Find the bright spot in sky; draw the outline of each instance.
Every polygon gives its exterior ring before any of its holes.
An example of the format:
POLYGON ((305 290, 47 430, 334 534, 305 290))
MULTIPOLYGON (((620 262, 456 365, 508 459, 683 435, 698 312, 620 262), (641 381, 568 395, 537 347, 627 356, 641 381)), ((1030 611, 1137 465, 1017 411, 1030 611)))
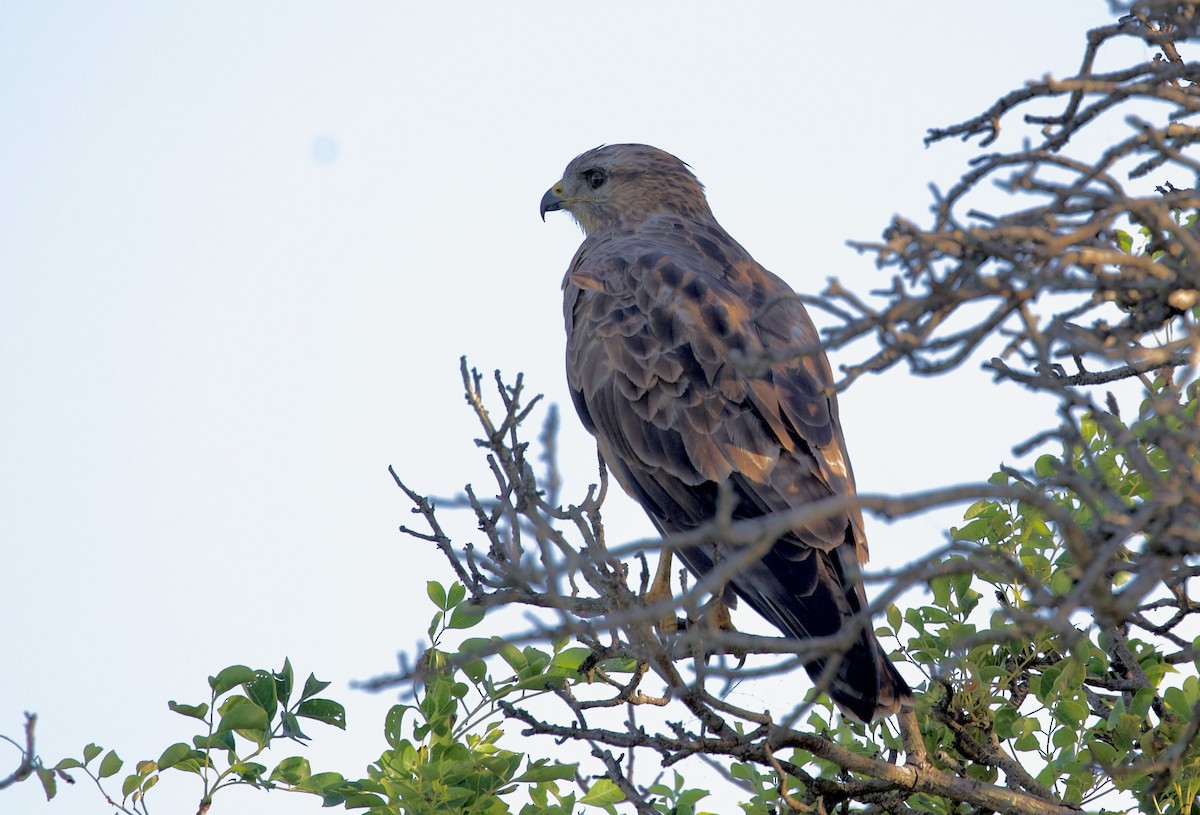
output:
POLYGON ((319 165, 330 165, 336 161, 340 152, 340 146, 337 140, 328 134, 315 137, 311 145, 311 154, 314 162, 319 165))

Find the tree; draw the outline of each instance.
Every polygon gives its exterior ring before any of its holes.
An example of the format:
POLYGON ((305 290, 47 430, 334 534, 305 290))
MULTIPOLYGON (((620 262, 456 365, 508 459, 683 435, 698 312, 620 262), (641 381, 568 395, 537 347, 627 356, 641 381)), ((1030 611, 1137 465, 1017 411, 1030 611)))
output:
MULTIPOLYGON (((919 376, 948 372, 981 355, 997 381, 1055 399, 1058 423, 1016 449, 1040 454, 1024 469, 1004 468, 986 481, 896 497, 858 496, 863 509, 891 518, 937 506, 973 502, 941 551, 892 574, 872 576, 879 635, 895 643, 897 657, 923 673, 915 712, 867 727, 840 718, 817 692, 769 711, 731 704, 725 690, 745 677, 781 675, 820 655, 832 658, 854 632, 801 644, 709 627, 703 606, 724 572, 682 587, 674 605, 686 616, 677 633, 655 628, 667 608, 641 603, 659 539, 616 544, 606 539, 600 510, 609 485, 603 464, 589 493, 562 507, 551 410, 537 448, 522 439, 537 399, 527 400, 522 380, 489 384, 464 364, 463 377, 494 483, 451 503, 433 501, 396 477, 423 525, 406 531, 444 551, 458 582, 430 584, 432 648, 373 687, 411 686, 415 704, 394 708, 384 728, 389 748, 363 777, 313 772, 302 759, 285 759, 272 771, 247 761, 256 748, 298 733, 286 724, 290 664, 277 672, 224 670, 212 678, 210 708, 188 707, 222 741, 174 745, 125 783, 131 797, 171 767, 199 773, 221 758, 240 782, 322 794, 327 802, 379 812, 573 812, 581 805, 685 814, 702 806, 706 785, 665 770, 702 756, 743 787, 745 811, 878 811, 1056 813, 1091 808, 1190 813, 1200 792, 1200 662, 1189 586, 1200 552, 1200 434, 1195 366, 1200 353, 1196 162, 1192 149, 1200 132, 1185 122, 1200 109, 1200 67, 1178 53, 1198 33, 1195 3, 1141 2, 1089 36, 1077 76, 1028 83, 967 122, 929 132, 930 143, 957 136, 989 148, 1022 111, 1033 128, 1021 150, 981 154, 956 186, 936 197, 931 225, 897 217, 879 243, 858 244, 892 275, 887 290, 865 297, 832 282, 821 296, 802 299, 831 318, 824 345, 857 359, 843 367, 842 386, 902 363, 919 376), (524 731, 580 746, 581 764, 527 757, 500 745, 505 720, 524 731), (526 632, 454 641, 450 632, 492 624, 484 614, 511 607, 534 611, 526 632), (1095 67, 1112 42, 1133 37, 1158 51, 1151 61, 1101 73, 1095 67), (451 541, 440 514, 461 506, 474 513, 487 547, 451 541), (1087 135, 1122 112, 1128 135, 1087 153, 1087 135), (1004 213, 982 211, 989 181, 1010 194, 1004 213), (933 602, 901 609, 906 590, 927 585, 933 602)), ((674 547, 718 537, 756 558, 787 527, 845 508, 838 498, 751 523, 717 516, 707 528, 666 542, 674 547)), ((34 759, 31 723, 21 769, 49 779, 91 763, 101 752, 48 767, 34 759)))
MULTIPOLYGON (((654 750, 668 765, 691 753, 728 756, 779 772, 788 804, 802 811, 847 800, 882 809, 1058 811, 1096 800, 1108 789, 1128 791, 1145 810, 1189 811, 1197 792, 1192 744, 1200 714, 1195 648, 1185 625, 1195 609, 1186 584, 1195 569, 1198 485, 1195 391, 1197 272, 1195 160, 1187 154, 1198 133, 1182 122, 1197 111, 1196 66, 1181 59, 1177 44, 1196 35, 1194 5, 1138 4, 1115 24, 1090 32, 1078 76, 1030 83, 966 123, 930 132, 929 140, 979 137, 986 148, 1019 110, 1053 99, 1060 112, 1025 117, 1039 128, 1038 141, 1016 152, 981 155, 958 184, 936 200, 931 227, 896 218, 881 243, 860 245, 893 273, 890 289, 869 301, 833 283, 820 298, 804 298, 834 319, 825 346, 839 349, 871 336, 874 350, 844 369, 844 384, 904 361, 919 376, 947 371, 1002 341, 985 367, 1003 380, 1056 399, 1060 423, 1019 448, 1046 450, 1030 471, 1003 470, 984 485, 968 485, 900 498, 862 497, 864 509, 891 516, 963 499, 976 499, 943 552, 888 578, 877 602, 907 658, 925 669, 928 678, 915 716, 903 720, 900 735, 878 726, 868 739, 855 725, 829 719, 814 702, 775 716, 731 707, 711 686, 737 673, 700 658, 716 652, 787 653, 789 658, 763 670, 787 670, 818 655, 836 654, 840 641, 811 645, 814 651, 707 629, 701 621, 673 639, 657 636, 627 562, 658 546, 654 541, 608 549, 596 510, 605 487, 562 512, 541 493, 515 430, 523 414, 518 389, 505 389, 505 415, 493 424, 486 418, 478 376, 466 384, 486 431, 498 499, 468 498, 490 543, 487 554, 455 551, 444 539, 431 504, 409 491, 475 601, 489 606, 522 603, 555 612, 543 636, 571 636, 587 644, 596 660, 631 659, 636 672, 611 678, 608 697, 562 693, 569 714, 558 720, 510 705, 505 711, 533 732, 586 741, 640 812, 652 807, 608 750, 654 750), (683 705, 694 724, 659 728, 591 725, 591 708, 630 702, 683 705), (1129 136, 1089 157, 1067 153, 1097 121, 1119 109, 1129 112, 1129 136), (1135 36, 1161 51, 1151 62, 1101 74, 1093 69, 1106 44, 1135 36), (972 207, 986 181, 996 180, 1018 203, 1006 214, 989 214, 972 207), (1113 393, 1098 403, 1093 389, 1119 383, 1141 403, 1133 420, 1123 421, 1113 393), (911 585, 930 584, 935 603, 901 611, 889 602, 911 585), (1156 189, 1139 190, 1136 182, 1152 174, 1164 179, 1156 189), (681 655, 695 656, 690 675, 679 668, 681 655)), ((741 544, 755 558, 782 528, 837 508, 834 501, 751 525, 717 518, 709 529, 670 541, 682 546, 714 537, 741 544)), ((685 589, 678 602, 694 622, 718 578, 685 589)))

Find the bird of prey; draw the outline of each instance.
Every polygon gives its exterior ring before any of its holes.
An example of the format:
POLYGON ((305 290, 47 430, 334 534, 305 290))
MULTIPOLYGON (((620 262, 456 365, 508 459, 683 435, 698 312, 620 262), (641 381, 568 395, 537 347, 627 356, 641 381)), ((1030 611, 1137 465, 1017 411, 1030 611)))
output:
MULTIPOLYGON (((648 145, 620 144, 597 147, 576 157, 541 200, 540 213, 565 209, 586 234, 563 279, 568 384, 578 412, 620 485, 639 502, 663 536, 693 529, 714 518, 720 492, 732 494, 734 520, 761 517, 834 496, 854 495, 855 486, 840 425, 830 369, 813 323, 787 283, 758 264, 714 219, 700 182, 681 159, 648 145)), ((853 578, 868 555, 861 510, 853 508, 782 534, 762 559, 733 575, 721 595, 731 606, 739 597, 789 637, 801 639, 834 635, 867 606, 862 584, 853 578)), ((838 706, 864 722, 893 713, 911 702, 911 692, 874 637, 869 621, 857 620, 861 633, 843 654, 827 689, 838 706)), ((700 577, 737 552, 727 543, 679 548, 684 565, 700 577)), ((823 658, 805 665, 815 680, 828 663, 823 658)), ((669 576, 669 550, 659 574, 669 576)))

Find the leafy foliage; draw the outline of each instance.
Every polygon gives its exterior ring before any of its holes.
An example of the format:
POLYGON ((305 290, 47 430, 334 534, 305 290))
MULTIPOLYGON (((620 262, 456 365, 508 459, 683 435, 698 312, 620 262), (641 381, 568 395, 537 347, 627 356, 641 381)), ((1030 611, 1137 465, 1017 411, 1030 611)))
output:
MULTIPOLYGON (((428 631, 433 644, 422 655, 414 704, 394 706, 387 714, 384 731, 389 747, 357 786, 376 797, 367 811, 372 815, 454 813, 474 815, 505 815, 514 811, 511 799, 521 789, 530 801, 519 809, 520 815, 568 815, 576 811, 576 792, 560 790, 560 782, 575 782, 576 765, 531 758, 498 745, 503 732, 500 704, 505 698, 523 699, 546 692, 549 687, 563 684, 578 664, 578 654, 559 643, 552 654, 530 647, 520 650, 498 638, 471 638, 463 641, 456 652, 443 647, 448 631, 476 627, 484 618, 483 610, 465 601, 465 588, 456 582, 447 589, 437 581, 428 582, 428 596, 437 609, 428 631), (492 677, 486 657, 498 654, 514 673, 499 680, 492 677)), ((593 803, 586 795, 581 803, 593 803)))
MULTIPOLYGON (((69 771, 81 771, 96 782, 108 801, 122 813, 147 813, 145 798, 167 771, 195 775, 201 783, 200 809, 207 810, 218 790, 238 784, 264 789, 276 788, 277 776, 257 760, 278 741, 305 742, 308 738, 299 727, 301 718, 345 729, 345 710, 340 703, 316 695, 329 686, 311 674, 294 700, 294 674, 290 660, 286 660, 278 672, 238 665, 230 666, 209 677, 210 701, 196 705, 169 701, 169 709, 198 723, 199 731, 188 740, 169 744, 156 759, 139 760, 121 782, 119 799, 103 783, 119 774, 126 765, 117 752, 89 743, 78 758, 66 758, 39 772, 48 799, 56 796, 56 778, 70 778, 69 771)), ((295 788, 322 795, 328 803, 344 801, 356 790, 335 772, 316 778, 307 778, 295 788)), ((280 767, 308 763, 296 757, 282 761, 280 767)))
MULTIPOLYGON (((423 655, 413 703, 394 705, 385 717, 383 732, 388 747, 360 778, 352 779, 337 772, 314 772, 307 759, 297 755, 284 758, 272 770, 258 761, 279 740, 303 743, 310 739, 300 728, 302 718, 345 729, 345 710, 339 702, 319 696, 330 685, 310 674, 297 695, 290 659, 276 673, 234 664, 209 677, 210 702, 195 705, 169 701, 169 709, 200 724, 200 731, 188 741, 167 745, 157 760, 140 760, 122 782, 118 800, 105 784, 126 766, 116 752, 89 743, 78 758, 65 758, 50 767, 36 767, 49 800, 57 795, 57 780, 79 770, 94 780, 110 804, 126 815, 146 815, 147 796, 168 770, 197 776, 202 782, 200 811, 208 811, 217 792, 234 784, 320 796, 325 806, 338 806, 375 815, 458 813, 465 815, 571 815, 586 806, 610 812, 625 796, 608 778, 585 785, 577 774, 577 764, 532 757, 501 747, 504 701, 523 701, 578 680, 587 651, 558 640, 548 652, 531 646, 519 649, 499 637, 463 639, 456 651, 443 646, 447 633, 476 627, 484 620, 484 610, 466 601, 463 585, 428 582, 428 596, 437 609, 428 630, 432 643, 423 655), (494 677, 488 660, 507 667, 502 677, 494 677)), ((675 789, 663 791, 663 799, 685 807, 699 797, 698 791, 675 789)))
MULTIPOLYGON (((880 635, 896 637, 909 659, 925 668, 934 680, 920 707, 929 711, 922 727, 928 750, 942 768, 965 770, 971 777, 994 783, 1001 774, 1024 776, 1023 784, 1075 805, 1087 805, 1114 789, 1132 794, 1142 812, 1189 813, 1200 790, 1200 750, 1192 742, 1200 706, 1197 644, 1177 631, 1190 611, 1174 611, 1169 619, 1151 623, 1148 614, 1177 607, 1173 593, 1187 577, 1183 573, 1126 620, 1079 614, 1099 582, 1116 595, 1134 579, 1139 552, 1122 544, 1114 561, 1079 562, 1062 531, 1067 525, 1084 531, 1096 524, 1094 504, 1064 486, 1078 475, 1103 482, 1134 513, 1168 465, 1153 447, 1139 441, 1162 431, 1162 425, 1195 418, 1198 404, 1194 397, 1166 417, 1156 414, 1157 396, 1145 400, 1137 420, 1127 425, 1113 414, 1086 414, 1078 424, 1079 445, 1037 460, 1032 479, 1010 471, 996 473, 991 482, 1006 486, 1017 481, 1046 497, 1041 506, 1022 499, 980 500, 966 511, 966 525, 952 531, 963 552, 948 556, 944 572, 930 581, 933 604, 901 610, 890 605, 880 635)), ((1167 383, 1157 382, 1156 390, 1161 396, 1167 383)))

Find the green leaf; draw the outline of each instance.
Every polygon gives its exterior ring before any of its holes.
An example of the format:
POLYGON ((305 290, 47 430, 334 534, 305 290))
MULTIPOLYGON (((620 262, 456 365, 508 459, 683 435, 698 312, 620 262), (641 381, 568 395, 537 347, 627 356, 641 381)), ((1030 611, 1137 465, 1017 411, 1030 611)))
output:
POLYGON ((55 797, 57 790, 57 779, 54 771, 44 767, 35 767, 35 770, 44 792, 48 801, 55 797))
POLYGON ((452 629, 468 629, 478 624, 485 617, 485 609, 481 606, 469 603, 456 606, 451 615, 448 627, 452 629))
POLYGON ((1043 768, 1036 776, 1036 780, 1044 786, 1048 788, 1053 786, 1059 775, 1057 768, 1052 763, 1043 768))
POLYGON ((344 783, 345 779, 341 774, 334 772, 325 772, 311 775, 305 782, 305 787, 322 794, 329 788, 338 786, 344 783))
POLYGON ((930 582, 930 586, 934 597, 934 601, 937 606, 941 608, 945 608, 950 604, 951 584, 949 578, 944 575, 940 575, 933 578, 930 582))
POLYGON ((142 785, 145 777, 135 774, 133 774, 126 777, 122 785, 122 794, 124 798, 127 798, 142 785))
POLYGON ((253 703, 245 703, 229 709, 221 718, 217 732, 223 732, 239 730, 266 730, 270 724, 266 711, 258 705, 253 703))
POLYGON ((549 763, 550 759, 541 759, 537 761, 530 760, 525 772, 511 780, 517 783, 538 783, 548 781, 559 780, 572 781, 575 777, 578 764, 569 764, 549 763))
POLYGON ((1117 751, 1113 746, 1098 740, 1089 743, 1088 748, 1091 752, 1092 758, 1103 768, 1111 767, 1117 761, 1117 751))
MULTIPOLYGON (((934 606, 921 606, 920 613, 925 621, 931 623, 944 623, 950 621, 951 618, 947 612, 941 608, 934 606)), ((949 590, 948 580, 945 584, 947 595, 949 590)))
POLYGON ((615 658, 602 660, 599 665, 601 669, 610 674, 615 673, 632 673, 640 669, 641 665, 636 659, 630 658, 615 658))
POLYGON ((220 749, 229 751, 233 751, 236 747, 232 731, 225 731, 223 732, 217 732, 210 736, 204 736, 198 735, 193 737, 193 745, 200 750, 220 749))
POLYGON ((345 730, 345 711, 343 706, 338 702, 331 700, 316 698, 300 702, 295 711, 296 716, 317 720, 345 730))
POLYGON ((119 758, 115 750, 110 750, 102 760, 97 774, 99 778, 105 778, 113 776, 120 770, 123 765, 123 761, 119 758))
POLYGON ((1001 739, 1009 739, 1015 735, 1015 723, 1022 717, 1017 709, 1010 707, 1003 707, 996 711, 994 718, 994 731, 997 737, 1001 739))
POLYGON ((1075 580, 1069 572, 1060 570, 1053 573, 1051 577, 1050 588, 1052 593, 1059 596, 1067 596, 1075 586, 1075 580))
POLYGON ((264 670, 257 670, 253 679, 244 685, 247 696, 256 704, 267 712, 268 722, 273 720, 278 706, 276 681, 273 674, 264 670))
POLYGON ((189 754, 171 768, 177 771, 194 773, 198 775, 201 775, 212 766, 206 753, 198 750, 192 750, 189 754))
POLYGON ((1094 418, 1089 414, 1082 416, 1079 425, 1080 432, 1086 441, 1090 443, 1094 441, 1098 431, 1098 427, 1094 418))
POLYGON ((432 580, 427 582, 427 595, 436 607, 444 611, 448 609, 446 589, 437 581, 432 580))
POLYGON ((198 705, 191 705, 181 704, 172 700, 167 703, 170 710, 185 716, 205 721, 209 710, 209 705, 206 703, 198 705))
MULTIPOLYGON (((539 815, 543 814, 549 806, 548 799, 548 793, 549 785, 543 785, 539 784, 526 788, 530 799, 539 809, 534 811, 539 815)), ((522 809, 522 815, 527 815, 526 810, 522 809)))
POLYGON ((481 659, 474 659, 463 663, 461 667, 462 671, 475 683, 482 682, 487 674, 487 667, 485 662, 481 659))
POLYGON ((234 772, 242 779, 256 784, 267 769, 264 765, 253 762, 241 762, 231 765, 230 770, 234 772))
POLYGON ((551 655, 532 646, 527 646, 523 650, 529 666, 527 670, 530 674, 539 674, 545 671, 551 660, 551 655))
POLYGON ((141 788, 140 795, 142 796, 157 784, 161 776, 156 774, 146 779, 141 788))
POLYGON ((1175 673, 1175 667, 1169 663, 1165 663, 1156 659, 1151 660, 1144 660, 1141 665, 1142 670, 1146 671, 1146 678, 1150 679, 1151 688, 1157 688, 1159 684, 1163 682, 1163 677, 1171 673, 1175 673))
POLYGON ((1062 672, 1062 667, 1061 663, 1057 665, 1051 665, 1044 670, 1040 680, 1038 680, 1034 689, 1035 694, 1040 701, 1047 702, 1051 700, 1055 684, 1062 672))
POLYGON ((276 697, 280 704, 286 708, 289 703, 292 691, 294 678, 293 669, 289 658, 285 657, 285 661, 280 671, 274 674, 276 685, 276 697))
POLYGON ((55 771, 59 771, 84 767, 83 763, 76 759, 72 758, 66 758, 59 761, 53 768, 55 771))
POLYGON ((900 611, 895 604, 888 604, 886 611, 886 618, 889 625, 894 632, 899 632, 902 622, 902 616, 900 611))
POLYGON ((411 706, 398 704, 391 707, 385 717, 385 738, 390 747, 398 750, 403 739, 403 719, 411 706))
POLYGON ((93 743, 89 743, 83 750, 83 762, 85 766, 98 756, 103 752, 103 748, 93 743))
POLYGON ((221 716, 225 715, 236 707, 243 705, 254 704, 249 698, 240 694, 232 694, 225 699, 222 704, 218 707, 216 712, 221 716))
POLYGON ((465 599, 466 593, 466 588, 460 583, 456 582, 451 585, 448 593, 447 604, 447 609, 459 605, 465 599))
POLYGON ((1175 687, 1168 687, 1163 694, 1163 700, 1167 707, 1175 714, 1185 718, 1190 718, 1189 716, 1191 707, 1184 692, 1180 689, 1175 687))
POLYGON ((580 646, 562 649, 553 656, 551 667, 559 670, 555 672, 573 675, 577 673, 582 665, 592 653, 590 648, 580 646))
MULTIPOLYGON (((1083 659, 1073 657, 1062 662, 1063 670, 1057 683, 1057 690, 1062 693, 1067 693, 1080 690, 1086 675, 1086 664, 1083 659)), ((1082 717, 1068 723, 1077 725, 1081 723, 1082 717)))
POLYGON ((308 699, 327 688, 332 683, 321 681, 315 678, 315 674, 311 673, 306 681, 301 697, 301 701, 308 699))
POLYGON ((373 812, 386 812, 393 811, 386 808, 386 802, 380 795, 370 792, 358 793, 347 796, 342 804, 345 809, 376 808, 373 812))
POLYGON ((1049 478, 1057 473, 1060 465, 1059 457, 1049 454, 1044 454, 1035 461, 1034 470, 1035 474, 1042 479, 1049 478))
MULTIPOLYGON (((1132 706, 1131 713, 1140 718, 1145 718, 1154 702, 1156 695, 1155 691, 1151 688, 1143 688, 1138 690, 1135 694, 1132 706)), ((1121 706, 1119 712, 1124 712, 1123 700, 1118 699, 1116 705, 1121 706)), ((1110 727, 1116 727, 1112 723, 1110 718, 1110 727)), ((1114 706, 1114 711, 1118 710, 1118 706, 1114 706)))
POLYGON ((297 740, 305 740, 310 739, 302 730, 294 713, 285 711, 281 714, 282 734, 283 737, 297 740))
POLYGON ((611 806, 624 800, 624 795, 618 786, 608 778, 602 778, 595 781, 588 793, 580 800, 580 804, 599 807, 611 806))
MULTIPOLYGON (((964 601, 971 594, 970 588, 973 578, 971 571, 959 571, 948 576, 954 590, 955 595, 961 605, 964 601)), ((959 562, 964 562, 966 559, 956 557, 952 559, 959 562)))
POLYGON ((270 781, 281 781, 294 786, 311 777, 311 768, 307 759, 296 756, 283 759, 270 774, 270 781))
POLYGON ((445 614, 443 611, 437 611, 433 617, 427 630, 427 634, 436 644, 437 638, 437 634, 442 625, 445 614))
POLYGON ((521 650, 510 644, 506 643, 502 643, 497 646, 497 652, 509 665, 512 669, 518 673, 526 668, 528 664, 526 656, 521 650))
POLYGON ((1070 727, 1062 727, 1055 731, 1052 737, 1051 742, 1054 747, 1060 749, 1072 746, 1076 743, 1077 739, 1078 733, 1070 727))
POLYGON ((1031 733, 1026 733, 1016 740, 1013 746, 1015 750, 1025 752, 1038 750, 1040 745, 1035 734, 1031 733))
POLYGON ((236 665, 225 668, 214 677, 209 677, 209 684, 213 692, 214 698, 222 695, 237 686, 254 679, 255 672, 247 666, 241 665, 236 665))
POLYGON ((981 519, 976 519, 971 521, 963 527, 952 530, 954 538, 958 540, 971 541, 981 541, 989 535, 990 531, 990 525, 985 521, 981 519))
POLYGON ((166 749, 161 755, 157 763, 159 769, 164 770, 174 766, 193 753, 191 746, 185 743, 175 743, 166 749))
POLYGON ((459 646, 459 652, 463 655, 470 655, 485 656, 498 652, 498 646, 503 643, 502 639, 498 637, 487 638, 477 637, 470 637, 463 639, 459 646))

